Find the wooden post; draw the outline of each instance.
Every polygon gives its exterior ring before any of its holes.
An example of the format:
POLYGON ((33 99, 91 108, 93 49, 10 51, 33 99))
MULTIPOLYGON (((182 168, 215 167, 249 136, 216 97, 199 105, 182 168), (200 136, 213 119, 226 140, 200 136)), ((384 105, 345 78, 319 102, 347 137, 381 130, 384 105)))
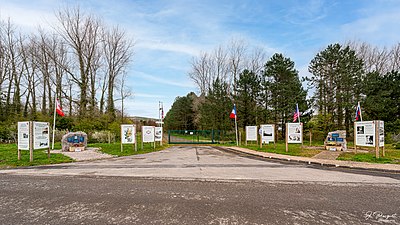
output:
MULTIPOLYGON (((256 140, 257 138, 256 143, 256 147, 258 143, 258 136, 260 135, 257 135, 258 130, 258 126, 256 126, 256 140)), ((261 137, 260 140, 261 142, 261 137)))
POLYGON ((17 152, 18 156, 18 161, 21 160, 21 151, 18 147, 18 154, 17 152))
POLYGON ((310 133, 309 142, 309 146, 312 146, 312 128, 310 128, 310 133))
POLYGON ((276 128, 275 124, 273 124, 274 136, 274 149, 276 149, 276 145, 277 135, 276 128))
POLYGON ((245 132, 245 144, 247 147, 247 128, 244 129, 246 129, 245 132))
MULTIPOLYGON (((50 145, 49 145, 47 153, 48 155, 48 159, 50 159, 50 145)), ((50 124, 48 123, 47 124, 47 125, 50 129, 50 124)), ((53 140, 52 140, 54 144, 54 135, 53 137, 53 140)), ((53 148, 54 150, 54 146, 53 144, 53 148)), ((54 132, 54 131, 53 130, 53 132, 54 132)))
POLYGON ((303 127, 303 123, 300 123, 301 129, 301 150, 303 150, 303 138, 304 132, 303 127))
POLYGON ((30 153, 30 162, 33 162, 33 144, 34 140, 32 139, 34 139, 33 128, 33 122, 30 121, 29 123, 30 137, 30 145, 29 149, 30 153))
MULTIPOLYGON (((385 147, 383 142, 382 151, 382 156, 385 157, 385 147)), ((380 130, 380 125, 381 123, 379 120, 379 128, 380 130)), ((380 137, 379 136, 379 138, 380 138, 380 137)))
POLYGON ((138 139, 137 140, 136 126, 135 127, 135 136, 134 134, 135 141, 134 146, 135 144, 135 150, 137 153, 137 143, 138 145, 137 141, 138 139))
POLYGON ((263 133, 261 125, 260 126, 260 130, 258 130, 262 132, 259 132, 260 140, 260 147, 262 150, 262 137, 263 133))
POLYGON ((121 134, 120 140, 120 144, 121 142, 120 147, 120 151, 123 152, 123 145, 122 142, 124 133, 123 135, 123 129, 122 124, 120 127, 121 131, 120 136, 121 134))
POLYGON ((375 124, 375 144, 376 158, 378 159, 380 157, 379 152, 379 124, 378 124, 379 122, 377 121, 372 122, 375 124))
POLYGON ((286 152, 288 152, 288 125, 286 122, 285 136, 286 148, 286 152))
POLYGON ((356 122, 354 122, 354 141, 353 139, 354 144, 353 142, 355 154, 357 154, 357 144, 356 146, 357 131, 356 122))
POLYGON ((241 132, 239 130, 239 145, 241 145, 241 132))

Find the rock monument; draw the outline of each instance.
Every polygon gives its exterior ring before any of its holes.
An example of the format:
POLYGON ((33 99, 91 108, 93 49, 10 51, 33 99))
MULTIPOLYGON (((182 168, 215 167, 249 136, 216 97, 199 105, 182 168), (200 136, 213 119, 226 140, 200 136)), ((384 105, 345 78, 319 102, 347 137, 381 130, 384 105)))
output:
POLYGON ((63 152, 74 151, 80 151, 84 150, 87 146, 87 134, 84 132, 79 131, 77 132, 72 132, 65 134, 62 138, 62 150, 63 152))

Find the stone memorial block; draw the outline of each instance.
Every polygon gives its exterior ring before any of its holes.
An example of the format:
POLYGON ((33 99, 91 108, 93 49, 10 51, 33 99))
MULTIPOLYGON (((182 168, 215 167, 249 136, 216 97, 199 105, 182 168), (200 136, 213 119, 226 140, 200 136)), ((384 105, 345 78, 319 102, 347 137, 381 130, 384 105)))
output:
POLYGON ((72 132, 65 134, 62 138, 62 151, 66 152, 69 151, 79 151, 84 150, 87 146, 87 134, 84 132, 79 131, 77 132, 72 132))

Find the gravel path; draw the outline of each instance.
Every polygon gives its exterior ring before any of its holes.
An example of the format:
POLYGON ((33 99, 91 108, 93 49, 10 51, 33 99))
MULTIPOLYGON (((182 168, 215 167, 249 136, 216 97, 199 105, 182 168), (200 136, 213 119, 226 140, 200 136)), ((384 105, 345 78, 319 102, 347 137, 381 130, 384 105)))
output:
POLYGON ((51 153, 56 153, 65 155, 75 160, 76 161, 86 161, 91 160, 104 159, 111 158, 115 157, 115 156, 107 154, 100 152, 98 148, 87 148, 83 151, 79 152, 63 152, 60 150, 52 150, 51 153))

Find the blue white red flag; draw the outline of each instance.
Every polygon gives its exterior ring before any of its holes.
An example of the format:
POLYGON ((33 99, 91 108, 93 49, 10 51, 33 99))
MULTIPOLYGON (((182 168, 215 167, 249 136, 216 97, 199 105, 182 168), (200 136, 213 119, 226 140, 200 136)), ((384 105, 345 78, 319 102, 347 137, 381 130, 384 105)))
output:
POLYGON ((235 103, 231 113, 230 114, 230 118, 232 119, 236 119, 237 115, 236 106, 235 103))
POLYGON ((355 121, 362 121, 361 112, 360 104, 358 101, 357 109, 356 110, 355 121))
POLYGON ((293 122, 296 122, 297 120, 298 118, 300 123, 300 114, 298 106, 298 104, 296 104, 296 110, 293 116, 293 122))

